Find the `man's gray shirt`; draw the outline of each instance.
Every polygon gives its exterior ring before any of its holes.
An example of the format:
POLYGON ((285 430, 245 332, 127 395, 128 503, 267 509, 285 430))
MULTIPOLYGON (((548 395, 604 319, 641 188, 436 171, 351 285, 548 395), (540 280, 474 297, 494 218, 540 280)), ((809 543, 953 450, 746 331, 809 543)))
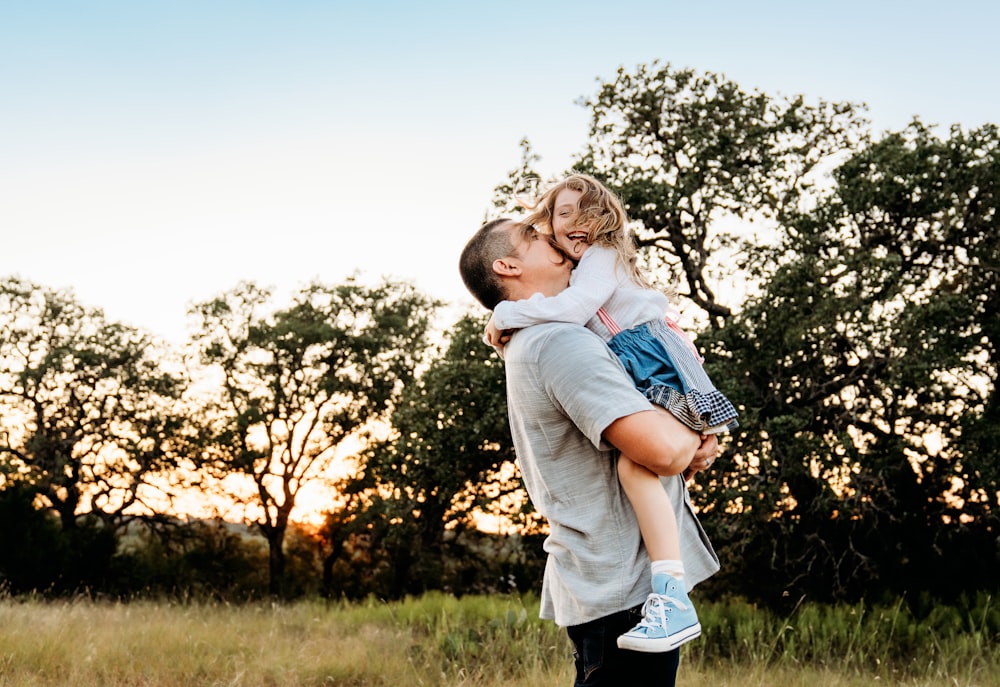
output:
MULTIPOLYGON (((537 511, 547 519, 551 531, 543 546, 548 555, 543 582, 540 615, 564 627, 582 624, 643 603, 650 590, 649 560, 644 548, 635 515, 618 481, 616 453, 602 438, 602 432, 618 418, 654 408, 634 386, 615 356, 600 338, 582 326, 550 322, 518 331, 504 349, 511 431, 521 473, 529 495, 537 511)), ((682 476, 660 478, 673 502, 677 519, 688 588, 718 571, 719 561, 692 508, 682 476)))

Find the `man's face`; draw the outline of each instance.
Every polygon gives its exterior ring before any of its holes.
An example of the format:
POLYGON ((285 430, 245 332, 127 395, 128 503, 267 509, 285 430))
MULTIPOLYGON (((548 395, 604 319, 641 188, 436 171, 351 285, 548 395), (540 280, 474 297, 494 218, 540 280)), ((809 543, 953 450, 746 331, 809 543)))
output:
POLYGON ((539 292, 548 296, 557 294, 568 286, 570 273, 573 265, 549 242, 548 238, 527 225, 521 223, 511 222, 507 230, 511 233, 511 242, 514 248, 516 258, 520 265, 522 281, 526 286, 533 289, 531 293, 539 292))

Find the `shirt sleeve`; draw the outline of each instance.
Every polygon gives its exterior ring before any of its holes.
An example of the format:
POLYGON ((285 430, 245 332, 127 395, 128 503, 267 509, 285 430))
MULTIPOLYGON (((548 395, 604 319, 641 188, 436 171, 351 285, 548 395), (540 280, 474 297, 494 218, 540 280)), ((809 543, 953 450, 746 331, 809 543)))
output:
POLYGON ((609 299, 618 287, 617 254, 613 249, 591 245, 574 270, 570 285, 558 295, 547 297, 537 293, 527 299, 518 301, 503 301, 496 306, 493 314, 494 322, 499 329, 518 329, 547 322, 564 322, 585 325, 609 299))
POLYGON ((631 414, 652 409, 649 401, 637 390, 620 363, 599 337, 582 328, 566 328, 555 329, 540 348, 539 366, 545 381, 545 389, 552 403, 564 413, 595 446, 601 449, 611 448, 603 439, 603 431, 616 420, 631 414), (580 370, 586 370, 587 374, 580 374, 580 370))

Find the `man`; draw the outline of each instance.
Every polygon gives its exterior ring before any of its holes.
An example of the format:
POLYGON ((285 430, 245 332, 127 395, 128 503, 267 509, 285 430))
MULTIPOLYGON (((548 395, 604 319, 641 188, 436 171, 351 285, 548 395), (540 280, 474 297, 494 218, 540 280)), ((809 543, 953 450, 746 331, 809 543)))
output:
MULTIPOLYGON (((551 323, 527 327, 514 334, 504 349, 511 431, 522 476, 532 502, 549 523, 551 533, 544 544, 548 557, 543 581, 541 615, 566 628, 574 647, 578 687, 605 685, 674 685, 680 651, 661 653, 626 652, 617 648, 616 637, 636 625, 649 590, 649 563, 634 514, 616 476, 616 448, 659 475, 670 476, 666 483, 677 513, 688 587, 718 571, 718 560, 692 510, 681 472, 706 468, 714 457, 715 445, 705 450, 699 437, 664 410, 651 405, 633 385, 615 356, 598 336, 578 325, 551 323), (695 455, 690 461, 669 457, 695 455)), ((502 300, 520 300, 538 293, 551 297, 567 287, 572 264, 530 226, 504 219, 485 224, 464 247, 459 266, 466 287, 489 310, 502 300)))

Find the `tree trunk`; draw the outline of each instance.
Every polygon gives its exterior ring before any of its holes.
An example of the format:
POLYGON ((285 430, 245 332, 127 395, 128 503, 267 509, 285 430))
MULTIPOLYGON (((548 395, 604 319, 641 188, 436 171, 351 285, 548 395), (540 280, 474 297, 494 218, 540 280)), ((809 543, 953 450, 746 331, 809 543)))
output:
POLYGON ((273 597, 282 597, 285 586, 285 566, 286 560, 283 545, 288 525, 291 506, 278 508, 277 515, 273 524, 264 527, 269 549, 269 595, 273 597))

